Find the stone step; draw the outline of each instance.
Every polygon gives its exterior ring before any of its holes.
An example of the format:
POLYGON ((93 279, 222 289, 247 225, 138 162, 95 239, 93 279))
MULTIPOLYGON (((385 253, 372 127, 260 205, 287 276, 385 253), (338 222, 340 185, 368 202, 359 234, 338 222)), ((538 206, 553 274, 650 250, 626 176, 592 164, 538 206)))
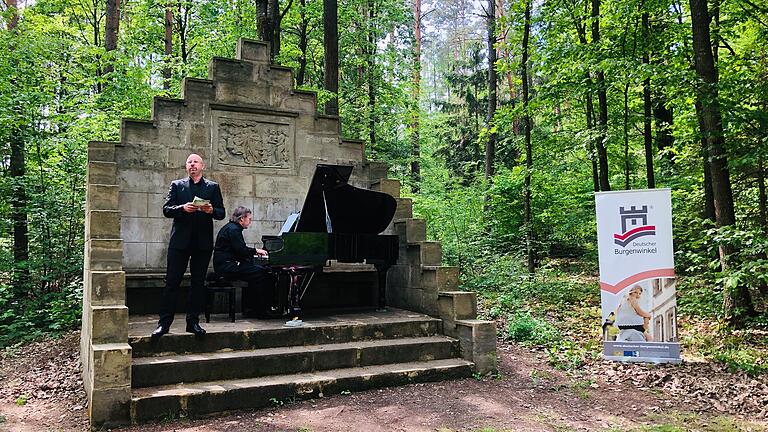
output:
POLYGON ((423 337, 364 341, 306 346, 281 347, 252 350, 137 358, 132 361, 132 388, 164 385, 177 383, 240 379, 273 375, 292 374, 334 369, 452 358, 460 356, 458 340, 442 336, 423 337))
POLYGON ((391 313, 360 315, 355 319, 340 321, 305 318, 305 324, 300 327, 287 327, 283 325, 286 320, 239 320, 234 323, 219 323, 215 326, 211 325, 204 325, 209 332, 201 339, 187 333, 177 333, 178 329, 183 329, 183 320, 177 325, 171 328, 171 332, 158 340, 152 340, 149 335, 154 328, 154 321, 151 316, 146 322, 132 324, 129 341, 133 349, 133 358, 173 354, 198 353, 207 353, 225 350, 236 351, 266 348, 353 342, 358 341, 391 339, 403 337, 421 337, 432 336, 440 333, 442 321, 425 315, 408 313, 392 308, 391 313))
POLYGON ((281 375, 235 380, 177 384, 168 386, 141 388, 132 390, 131 411, 131 420, 135 423, 170 417, 192 417, 226 411, 269 406, 276 402, 297 399, 309 399, 349 391, 360 391, 375 388, 470 377, 473 371, 473 362, 453 358, 423 362, 413 362, 340 369, 296 375, 281 375))

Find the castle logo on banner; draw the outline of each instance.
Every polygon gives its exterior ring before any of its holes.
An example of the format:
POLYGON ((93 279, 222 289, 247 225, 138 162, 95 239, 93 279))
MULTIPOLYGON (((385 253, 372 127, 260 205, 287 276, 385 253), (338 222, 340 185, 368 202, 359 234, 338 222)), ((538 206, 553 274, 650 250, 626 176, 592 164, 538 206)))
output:
POLYGON ((678 362, 680 349, 677 337, 674 256, 672 241, 671 196, 669 189, 654 189, 595 193, 596 208, 602 313, 602 330, 604 342, 604 357, 611 359, 626 361, 678 362))

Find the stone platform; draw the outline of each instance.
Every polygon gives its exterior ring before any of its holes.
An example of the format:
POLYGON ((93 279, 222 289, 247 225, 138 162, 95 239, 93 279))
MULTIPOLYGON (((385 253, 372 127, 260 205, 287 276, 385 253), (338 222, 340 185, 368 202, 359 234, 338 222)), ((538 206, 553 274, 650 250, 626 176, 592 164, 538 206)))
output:
POLYGON ((317 311, 304 317, 304 325, 297 327, 285 326, 285 319, 260 320, 239 318, 235 323, 229 322, 226 315, 213 315, 210 323, 203 324, 208 333, 200 338, 184 332, 184 315, 177 316, 170 333, 153 342, 149 336, 156 324, 156 316, 130 316, 129 339, 133 352, 131 372, 131 422, 137 423, 154 419, 182 416, 197 416, 237 409, 264 407, 281 400, 311 398, 342 392, 471 376, 475 364, 462 358, 459 340, 442 335, 442 319, 390 307, 386 312, 366 311, 317 311))

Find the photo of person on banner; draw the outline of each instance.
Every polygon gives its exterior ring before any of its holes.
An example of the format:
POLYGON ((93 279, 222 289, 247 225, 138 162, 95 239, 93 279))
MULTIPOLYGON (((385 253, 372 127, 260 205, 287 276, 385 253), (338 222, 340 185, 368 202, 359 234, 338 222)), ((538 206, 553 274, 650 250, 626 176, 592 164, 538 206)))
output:
POLYGON ((634 285, 620 302, 613 314, 615 318, 613 324, 619 331, 615 341, 633 342, 648 341, 653 340, 649 330, 651 315, 641 307, 641 297, 644 291, 643 287, 639 285, 634 285))

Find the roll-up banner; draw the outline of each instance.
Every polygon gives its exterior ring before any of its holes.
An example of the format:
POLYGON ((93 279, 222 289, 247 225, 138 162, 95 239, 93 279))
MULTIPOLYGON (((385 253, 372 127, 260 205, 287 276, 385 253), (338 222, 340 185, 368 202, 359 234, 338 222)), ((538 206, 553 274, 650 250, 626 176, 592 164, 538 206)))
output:
POLYGON ((680 362, 680 349, 677 332, 674 260, 672 232, 671 194, 669 189, 654 189, 595 193, 602 314, 602 332, 604 343, 603 357, 610 360, 645 362, 680 362))

